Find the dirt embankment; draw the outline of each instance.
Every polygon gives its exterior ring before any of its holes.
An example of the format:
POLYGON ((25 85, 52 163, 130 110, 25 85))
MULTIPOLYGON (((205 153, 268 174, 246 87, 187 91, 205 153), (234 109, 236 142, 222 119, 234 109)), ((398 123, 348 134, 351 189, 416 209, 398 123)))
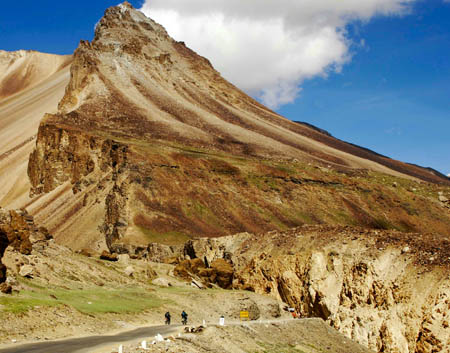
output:
POLYGON ((210 262, 217 258, 228 258, 234 265, 234 286, 276 297, 296 308, 302 317, 321 317, 330 325, 354 340, 378 352, 450 352, 450 280, 449 276, 450 262, 450 238, 443 236, 402 233, 398 232, 315 226, 307 226, 284 232, 272 232, 257 236, 246 233, 218 239, 197 240, 189 244, 190 255, 210 262))
MULTIPOLYGON (((329 327, 321 319, 306 319, 304 320, 292 320, 269 323, 244 323, 240 325, 218 326, 212 326, 202 329, 197 333, 183 333, 179 336, 168 337, 168 341, 150 344, 154 338, 149 338, 148 349, 144 350, 137 345, 125 345, 124 353, 140 353, 149 352, 160 353, 169 351, 173 353, 204 353, 208 352, 227 353, 243 353, 247 352, 260 353, 272 352, 295 353, 319 353, 323 352, 336 353, 368 353, 372 351, 348 339, 329 327)), ((95 353, 110 353, 112 349, 95 351, 95 353)))

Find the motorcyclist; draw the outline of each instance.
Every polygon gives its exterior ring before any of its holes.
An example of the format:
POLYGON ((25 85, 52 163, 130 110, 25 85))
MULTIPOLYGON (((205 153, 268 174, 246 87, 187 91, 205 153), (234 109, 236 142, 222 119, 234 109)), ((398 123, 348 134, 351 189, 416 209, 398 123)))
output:
POLYGON ((186 325, 187 324, 188 314, 183 310, 181 314, 182 322, 183 325, 186 325))
POLYGON ((170 313, 168 312, 165 313, 165 317, 166 321, 165 319, 165 324, 170 325, 171 317, 170 313))

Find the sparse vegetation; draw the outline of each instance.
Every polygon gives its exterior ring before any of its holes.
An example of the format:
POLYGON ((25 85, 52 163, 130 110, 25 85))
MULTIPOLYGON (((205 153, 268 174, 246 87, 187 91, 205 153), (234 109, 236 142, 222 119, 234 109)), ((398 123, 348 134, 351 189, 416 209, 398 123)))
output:
POLYGON ((85 314, 116 313, 135 313, 156 308, 164 304, 165 302, 147 290, 138 288, 128 289, 110 289, 99 287, 95 287, 91 289, 80 289, 82 290, 54 288, 52 289, 43 288, 39 289, 25 290, 10 296, 4 296, 0 297, 0 303, 3 307, 3 311, 18 313, 27 311, 38 306, 56 306, 65 305, 70 306, 85 314))

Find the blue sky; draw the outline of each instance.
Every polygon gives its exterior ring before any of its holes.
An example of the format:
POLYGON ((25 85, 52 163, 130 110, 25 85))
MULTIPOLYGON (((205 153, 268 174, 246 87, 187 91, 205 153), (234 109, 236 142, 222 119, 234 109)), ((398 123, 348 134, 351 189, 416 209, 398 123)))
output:
MULTIPOLYGON (((372 16, 368 19, 348 22, 345 27, 351 60, 343 64, 340 73, 329 69, 327 77, 318 75, 302 80, 300 93, 292 103, 282 105, 276 111, 293 120, 305 121, 327 130, 336 137, 369 148, 393 158, 434 168, 446 174, 450 173, 450 3, 440 0, 414 1, 409 8, 409 13, 401 16, 372 16)), ((36 1, 6 2, 0 15, 0 50, 32 49, 44 52, 63 54, 73 53, 80 39, 92 39, 94 26, 107 7, 116 5, 117 1, 97 1, 58 2, 44 0, 36 1)), ((136 7, 141 7, 144 1, 129 1, 136 7)))
POLYGON ((434 168, 446 174, 450 173, 450 4, 432 0, 417 3, 410 15, 402 17, 384 17, 373 19, 368 23, 359 23, 348 27, 352 37, 358 43, 360 38, 365 40, 366 47, 353 48, 354 55, 351 62, 345 65, 341 73, 330 75, 327 79, 317 78, 305 82, 300 96, 295 103, 282 107, 278 112, 294 120, 301 119, 325 129, 338 138, 369 148, 393 158, 434 168))

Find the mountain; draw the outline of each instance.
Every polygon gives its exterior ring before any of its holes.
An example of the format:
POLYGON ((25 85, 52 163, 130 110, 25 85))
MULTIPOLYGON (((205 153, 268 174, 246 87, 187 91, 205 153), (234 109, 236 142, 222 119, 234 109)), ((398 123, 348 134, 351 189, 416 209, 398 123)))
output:
MULTIPOLYGON (((8 161, 1 177, 14 185, 3 192, 3 206, 26 207, 39 223, 49 228, 59 242, 77 249, 88 247, 102 249, 129 244, 144 245, 151 241, 178 243, 195 236, 215 237, 246 231, 257 233, 285 229, 307 223, 324 223, 340 225, 359 225, 371 228, 393 228, 405 231, 434 231, 449 235, 450 217, 447 207, 437 200, 438 192, 447 192, 450 181, 423 168, 396 161, 334 138, 320 130, 285 119, 262 105, 222 78, 209 61, 170 37, 162 27, 125 3, 107 10, 97 25, 93 42, 82 41, 72 57, 54 59, 71 61, 70 78, 67 84, 67 67, 56 65, 41 82, 0 101, 2 106, 24 95, 45 93, 47 98, 35 102, 40 109, 49 98, 48 108, 33 111, 33 123, 46 111, 38 130, 36 144, 28 163, 29 185, 23 174, 26 163, 23 157, 30 149, 23 149, 22 160, 15 156, 11 161, 18 164, 16 171, 8 161), (47 90, 39 91, 46 84, 47 90)), ((31 123, 20 141, 32 141, 35 130, 31 123)), ((5 134, 15 129, 7 127, 5 134)))
POLYGON ((32 151, 35 144, 35 139, 40 121, 45 112, 56 112, 58 103, 64 95, 65 86, 68 84, 70 76, 69 72, 71 60, 71 56, 61 56, 28 51, 10 52, 0 51, 0 203, 3 207, 16 208, 24 206, 29 200, 29 193, 30 185, 27 174, 27 168, 29 155, 32 151))

